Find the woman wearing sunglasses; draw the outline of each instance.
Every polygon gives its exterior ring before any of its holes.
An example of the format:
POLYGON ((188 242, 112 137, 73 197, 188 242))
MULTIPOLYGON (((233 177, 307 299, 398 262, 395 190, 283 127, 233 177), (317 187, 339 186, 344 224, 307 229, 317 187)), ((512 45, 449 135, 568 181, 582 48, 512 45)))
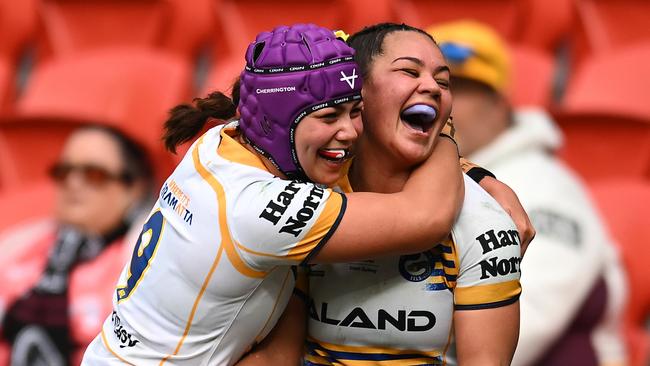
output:
MULTIPOLYGON (((7 353, 0 352, 0 364, 25 365, 41 364, 58 365, 79 364, 83 351, 100 328, 102 317, 96 316, 111 309, 105 300, 113 291, 114 281, 129 250, 125 237, 127 231, 150 202, 152 172, 145 153, 138 145, 116 130, 108 127, 92 125, 80 128, 69 137, 57 162, 49 172, 56 185, 56 193, 54 217, 55 223, 46 234, 26 243, 20 243, 21 251, 4 251, 0 275, 2 301, 5 313, 1 332, 11 346, 7 353), (22 273, 16 278, 12 277, 17 273, 22 273)), ((31 233, 40 231, 31 226, 31 233)))

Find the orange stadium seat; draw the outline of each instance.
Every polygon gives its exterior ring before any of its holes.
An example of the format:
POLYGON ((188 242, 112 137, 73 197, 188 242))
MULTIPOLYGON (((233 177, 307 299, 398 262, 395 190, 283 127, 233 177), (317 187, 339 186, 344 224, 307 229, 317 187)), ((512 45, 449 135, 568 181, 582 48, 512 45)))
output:
POLYGON ((0 56, 0 112, 8 110, 13 100, 14 90, 14 69, 10 61, 5 58, 0 56))
POLYGON ((650 162, 650 120, 629 117, 610 115, 583 113, 568 114, 564 113, 554 113, 554 117, 564 134, 565 140, 564 146, 559 153, 562 158, 584 178, 589 181, 617 176, 642 178, 646 175, 650 162))
POLYGON ((572 34, 572 63, 578 64, 590 55, 597 55, 624 46, 639 42, 650 42, 650 28, 648 24, 648 14, 650 14, 650 2, 643 0, 573 0, 574 6, 574 16, 572 34))
POLYGON ((244 54, 247 46, 259 32, 272 29, 277 26, 298 23, 313 23, 333 29, 345 29, 345 15, 352 16, 348 11, 343 0, 311 0, 307 1, 299 0, 266 1, 262 0, 215 0, 215 7, 217 26, 215 33, 213 61, 213 67, 207 79, 203 94, 215 90, 226 90, 239 75, 244 66, 244 54))
POLYGON ((262 31, 271 29, 279 25, 287 25, 300 22, 307 23, 313 23, 334 29, 342 27, 344 14, 343 1, 319 0, 287 0, 270 2, 261 0, 218 0, 217 5, 217 15, 221 24, 226 32, 220 36, 226 38, 224 41, 235 47, 235 51, 241 56, 245 50, 245 46, 254 39, 255 35, 262 31))
POLYGON ((399 20, 411 25, 422 28, 426 28, 436 23, 467 18, 474 19, 491 26, 507 39, 511 40, 517 30, 517 24, 520 11, 520 0, 498 0, 489 2, 478 0, 465 0, 452 2, 439 0, 399 0, 392 2, 392 8, 399 20))
POLYGON ((588 111, 603 113, 627 115, 650 119, 650 105, 647 101, 647 96, 650 91, 650 70, 647 66, 650 61, 650 39, 649 41, 619 48, 615 51, 589 58, 571 75, 562 107, 565 111, 574 112, 588 111))
POLYGON ((15 101, 16 90, 16 76, 18 72, 19 66, 36 34, 37 4, 36 0, 13 1, 9 0, 0 0, 0 112, 4 112, 9 111, 15 101))
POLYGON ((0 237, 9 228, 25 223, 31 220, 44 218, 50 216, 52 212, 54 204, 54 186, 52 182, 48 180, 41 180, 21 187, 10 192, 0 191, 0 206, 4 208, 0 213, 0 237))
POLYGON ((637 180, 615 180, 604 181, 591 185, 592 192, 608 224, 613 235, 620 247, 627 275, 629 290, 629 296, 624 319, 629 357, 631 366, 641 366, 650 364, 650 334, 645 326, 650 318, 650 288, 647 283, 650 276, 650 250, 646 247, 650 241, 650 227, 647 222, 650 215, 650 182, 637 180))
POLYGON ((212 20, 210 10, 210 0, 194 0, 190 2, 179 0, 41 0, 39 20, 43 29, 41 43, 43 54, 59 57, 86 50, 109 46, 139 46, 161 48, 183 56, 195 56, 209 34, 212 20))
POLYGON ((572 5, 574 0, 520 0, 522 4, 520 20, 519 20, 517 33, 512 40, 517 43, 524 44, 537 49, 547 51, 553 52, 568 38, 572 22, 574 9, 572 5))
POLYGON ((565 35, 570 23, 570 9, 569 0, 495 0, 491 1, 473 0, 450 1, 434 0, 397 0, 391 2, 391 10, 395 15, 396 19, 418 27, 425 28, 437 23, 460 19, 474 19, 491 26, 510 43, 520 43, 549 52, 553 51, 561 38, 565 35))
POLYGON ((397 15, 392 9, 392 0, 345 0, 344 7, 345 15, 341 21, 343 28, 347 33, 352 34, 361 30, 366 26, 384 22, 398 22, 397 15))
POLYGON ((26 183, 47 179, 47 170, 56 160, 69 134, 76 128, 82 125, 82 121, 48 118, 4 118, 0 123, 0 190, 4 192, 22 188, 26 183))
POLYGON ((27 86, 24 94, 17 104, 16 111, 19 116, 72 119, 85 122, 109 123, 118 127, 148 148, 156 163, 160 178, 167 175, 172 167, 171 158, 163 149, 160 139, 162 134, 162 125, 166 118, 168 110, 180 103, 187 101, 191 93, 192 71, 188 63, 182 59, 175 56, 141 48, 121 48, 89 51, 69 58, 47 61, 37 68, 27 86))
POLYGON ((569 79, 568 86, 561 108, 555 115, 567 138, 566 147, 562 154, 569 163, 588 179, 617 175, 643 177, 650 167, 650 104, 646 102, 650 91, 650 69, 646 66, 650 60, 650 44, 638 44, 609 54, 588 59, 569 79))
POLYGON ((513 105, 518 107, 523 106, 529 106, 550 107, 552 100, 552 92, 554 73, 555 60, 548 54, 527 46, 521 45, 510 45, 510 49, 512 60, 512 79, 510 87, 510 99, 513 105))
POLYGON ((32 39, 35 35, 37 22, 37 0, 23 0, 19 1, 5 0, 0 0, 0 38, 3 42, 0 42, 0 55, 16 60, 24 50, 26 46, 32 39))

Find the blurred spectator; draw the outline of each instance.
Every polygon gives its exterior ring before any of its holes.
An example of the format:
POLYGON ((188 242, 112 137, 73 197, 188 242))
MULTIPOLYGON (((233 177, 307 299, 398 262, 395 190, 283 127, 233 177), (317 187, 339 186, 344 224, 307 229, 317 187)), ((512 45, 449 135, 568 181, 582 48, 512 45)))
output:
POLYGON ((452 69, 453 117, 462 154, 493 172, 516 191, 537 230, 537 236, 522 261, 521 330, 513 365, 609 365, 625 363, 625 354, 620 329, 620 318, 626 287, 615 248, 583 185, 553 154, 562 142, 560 132, 544 111, 535 109, 514 110, 505 95, 512 69, 507 48, 494 31, 481 24, 469 20, 437 25, 429 30, 439 44, 452 69))
POLYGON ((124 261, 130 255, 129 240, 124 238, 132 225, 141 223, 142 209, 148 207, 151 190, 152 170, 145 153, 140 147, 115 129, 97 125, 89 125, 74 132, 67 141, 58 162, 52 167, 50 174, 56 185, 56 203, 52 225, 34 240, 24 243, 0 242, 4 257, 0 266, 0 323, 2 330, 2 343, 0 347, 0 364, 23 365, 60 365, 79 364, 84 349, 99 331, 102 323, 111 308, 110 296, 124 261))

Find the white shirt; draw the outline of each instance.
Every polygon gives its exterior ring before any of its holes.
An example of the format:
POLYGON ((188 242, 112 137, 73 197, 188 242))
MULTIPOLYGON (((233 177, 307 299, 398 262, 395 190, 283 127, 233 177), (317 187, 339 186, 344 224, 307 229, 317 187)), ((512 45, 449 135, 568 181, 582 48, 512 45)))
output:
POLYGON ((489 144, 468 158, 493 172, 497 178, 515 190, 537 231, 536 237, 521 262, 522 271, 521 322, 518 346, 513 361, 513 365, 528 365, 534 362, 548 350, 571 322, 588 294, 598 279, 603 275, 607 284, 608 297, 607 312, 601 324, 591 337, 601 363, 625 363, 625 355, 621 335, 618 326, 626 291, 622 268, 612 241, 587 192, 580 180, 558 159, 550 153, 561 146, 562 138, 560 131, 543 111, 532 109, 523 109, 516 112, 514 124, 489 144))

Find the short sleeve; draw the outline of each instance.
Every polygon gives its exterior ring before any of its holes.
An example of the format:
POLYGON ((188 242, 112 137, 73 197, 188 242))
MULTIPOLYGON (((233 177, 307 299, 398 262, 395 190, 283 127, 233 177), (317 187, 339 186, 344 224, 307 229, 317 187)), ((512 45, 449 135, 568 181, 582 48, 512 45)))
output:
POLYGON ((294 265, 308 262, 327 241, 336 229, 345 211, 346 200, 344 195, 318 185, 278 179, 273 179, 266 182, 259 182, 251 184, 244 189, 232 205, 231 230, 241 257, 253 268, 266 269, 276 265, 294 265))
POLYGON ((520 239, 515 226, 510 218, 486 192, 474 190, 478 185, 468 183, 466 178, 466 186, 473 185, 465 192, 476 197, 466 197, 462 212, 459 221, 452 232, 460 266, 455 291, 454 289, 455 306, 456 310, 469 310, 500 307, 516 302, 521 292, 520 277, 520 239))

